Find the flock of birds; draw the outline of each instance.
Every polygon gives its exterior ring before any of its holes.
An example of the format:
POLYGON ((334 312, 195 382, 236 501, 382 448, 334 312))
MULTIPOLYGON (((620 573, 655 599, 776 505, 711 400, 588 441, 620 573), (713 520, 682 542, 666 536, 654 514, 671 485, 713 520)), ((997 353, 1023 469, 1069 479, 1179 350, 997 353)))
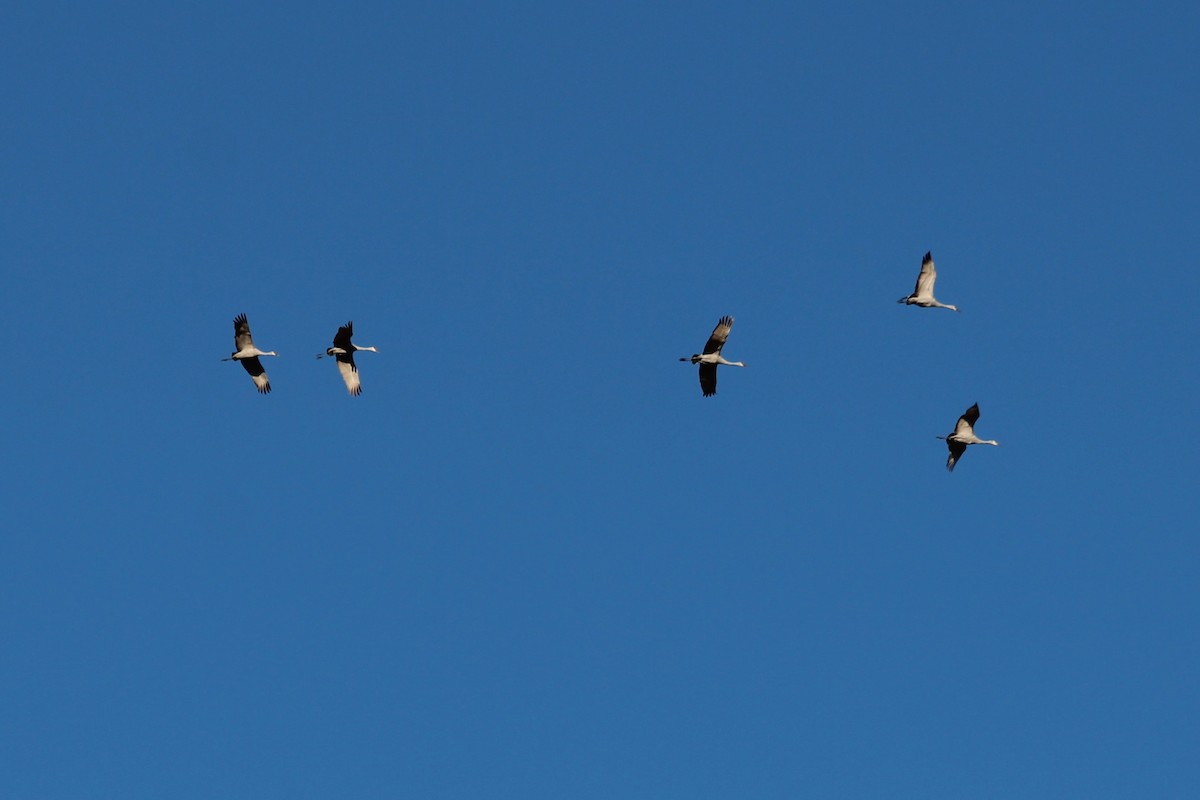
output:
MULTIPOLYGON (((722 357, 721 352, 728 338, 734 322, 734 317, 724 316, 718 322, 701 353, 678 359, 699 365, 699 380, 703 396, 709 397, 717 393, 717 365, 745 367, 743 362, 731 362, 722 357)), ((980 417, 979 405, 975 403, 959 417, 954 429, 950 434, 936 437, 947 442, 949 454, 946 466, 951 472, 969 445, 984 444, 998 446, 998 441, 980 439, 974 432, 974 426, 980 417)), ((896 302, 926 308, 944 308, 959 312, 956 306, 939 302, 934 296, 934 286, 936 279, 936 269, 931 253, 927 252, 924 257, 914 290, 910 295, 901 298, 896 302)))
MULTIPOLYGON (((699 365, 699 381, 704 398, 714 396, 717 390, 717 369, 719 365, 745 367, 745 363, 728 361, 721 355, 734 323, 733 316, 722 316, 701 352, 678 360, 699 365)), ((240 361, 261 394, 270 393, 271 385, 259 357, 279 355, 274 351, 263 351, 255 346, 247 318, 244 312, 234 319, 235 351, 226 360, 240 361)), ((331 347, 317 357, 333 356, 350 396, 358 396, 363 391, 353 353, 363 351, 378 352, 376 347, 364 347, 353 344, 353 321, 338 328, 331 347)), ((979 407, 976 402, 959 418, 952 433, 936 437, 946 441, 949 452, 946 468, 952 471, 969 445, 984 444, 998 446, 998 441, 981 439, 973 432, 980 415, 979 407)), ((927 252, 923 259, 914 291, 896 302, 927 308, 944 308, 959 312, 956 306, 938 302, 933 295, 936 271, 931 253, 927 252)))
MULTIPOLYGON (((234 319, 235 351, 223 361, 236 361, 242 364, 261 394, 271 393, 269 378, 260 360, 260 356, 277 356, 276 351, 263 351, 255 346, 247 318, 244 313, 234 319)), ((328 356, 334 357, 350 396, 361 395, 361 383, 354 357, 355 352, 363 351, 378 352, 377 347, 362 347, 352 343, 353 321, 339 327, 333 341, 333 345, 317 356, 318 359, 328 356)))

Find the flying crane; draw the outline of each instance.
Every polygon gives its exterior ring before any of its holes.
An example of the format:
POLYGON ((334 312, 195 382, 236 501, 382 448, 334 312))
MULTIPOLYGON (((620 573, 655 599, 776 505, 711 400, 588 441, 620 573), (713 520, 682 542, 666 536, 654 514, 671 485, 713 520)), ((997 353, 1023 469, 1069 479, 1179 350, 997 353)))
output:
POLYGON ((327 348, 324 354, 317 354, 318 359, 328 355, 336 358, 338 367, 348 391, 351 396, 357 396, 361 394, 361 384, 354 358, 354 352, 359 351, 378 352, 376 347, 362 347, 353 344, 351 340, 353 333, 353 322, 349 321, 345 326, 340 326, 334 338, 332 347, 327 348))
POLYGON ((278 356, 275 351, 263 352, 254 345, 246 314, 242 313, 234 319, 235 337, 235 345, 236 349, 229 358, 222 359, 222 361, 239 361, 252 379, 260 393, 266 394, 271 392, 271 387, 264 368, 259 360, 259 356, 278 356))
POLYGON ((934 285, 937 276, 931 252, 927 252, 923 259, 920 272, 914 290, 910 295, 900 299, 896 302, 928 308, 933 307, 949 309, 958 312, 957 306, 941 303, 934 298, 934 285))
POLYGON ((693 364, 699 364, 699 379, 702 390, 703 396, 708 397, 716 394, 717 381, 717 365, 745 367, 743 362, 731 362, 724 359, 721 355, 721 351, 729 335, 734 319, 730 316, 723 316, 718 322, 705 346, 702 354, 694 354, 689 357, 680 357, 680 361, 689 361, 693 364))
POLYGON ((965 452, 967 446, 981 444, 1000 446, 996 440, 983 440, 976 436, 972 426, 978 421, 980 414, 979 407, 976 402, 958 419, 954 430, 950 435, 936 437, 946 441, 949 451, 949 456, 945 467, 952 472, 956 464, 965 452))

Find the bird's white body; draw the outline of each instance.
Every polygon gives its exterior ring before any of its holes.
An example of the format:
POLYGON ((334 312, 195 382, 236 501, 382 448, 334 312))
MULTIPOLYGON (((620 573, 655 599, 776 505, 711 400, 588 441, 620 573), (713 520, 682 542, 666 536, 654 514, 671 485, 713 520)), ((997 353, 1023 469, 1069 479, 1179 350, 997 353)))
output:
POLYGON ((745 367, 744 362, 731 362, 726 360, 718 353, 709 353, 707 354, 693 355, 690 360, 692 364, 707 364, 745 367))
MULTIPOLYGON (((352 350, 347 350, 342 348, 334 347, 327 348, 325 355, 341 355, 348 354, 352 352, 359 352, 366 351, 378 353, 376 346, 362 347, 354 345, 352 350)), ((318 358, 322 357, 320 354, 318 358)))
POLYGON ((236 353, 232 354, 230 358, 224 360, 241 360, 259 356, 277 356, 278 354, 274 351, 262 351, 256 347, 251 346, 236 353))
POLYGON ((914 290, 910 295, 900 299, 896 302, 927 308, 945 308, 958 312, 957 306, 941 303, 934 298, 934 286, 937 276, 934 262, 929 251, 924 256, 921 268, 914 290))

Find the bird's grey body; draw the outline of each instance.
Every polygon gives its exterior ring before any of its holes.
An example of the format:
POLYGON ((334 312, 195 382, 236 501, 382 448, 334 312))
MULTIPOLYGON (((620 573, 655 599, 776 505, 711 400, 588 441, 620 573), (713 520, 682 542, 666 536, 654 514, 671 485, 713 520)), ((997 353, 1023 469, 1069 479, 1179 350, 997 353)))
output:
POLYGON ((923 259, 921 269, 914 290, 910 295, 900 299, 896 302, 928 308, 945 308, 958 312, 957 306, 941 303, 934 298, 934 286, 937 276, 934 262, 930 252, 927 252, 923 259))
POLYGON ((361 394, 361 384, 354 358, 354 352, 359 351, 378 352, 376 347, 363 347, 355 345, 351 341, 353 334, 353 321, 339 328, 334 338, 332 347, 327 348, 323 355, 320 354, 316 357, 331 356, 336 358, 339 370, 350 395, 357 396, 361 394))
POLYGON ((261 351, 254 344, 248 323, 247 316, 243 313, 234 319, 235 335, 235 350, 230 357, 222 360, 227 361, 233 360, 240 362, 252 379, 260 393, 265 394, 270 393, 271 389, 270 383, 264 368, 259 360, 259 356, 278 356, 275 351, 261 351))
POLYGON ((742 362, 733 362, 725 360, 721 355, 721 351, 727 339, 735 319, 730 316, 724 316, 719 321, 705 346, 703 353, 681 358, 679 360, 699 365, 699 378, 703 396, 708 397, 716 394, 717 378, 717 366, 721 365, 743 367, 747 366, 742 362))
POLYGON ((972 405, 957 421, 954 431, 950 435, 936 437, 946 441, 949 451, 949 455, 946 466, 949 471, 953 471, 956 464, 965 452, 967 446, 981 444, 999 446, 998 441, 981 439, 974 433, 973 426, 977 421, 980 415, 978 403, 972 405))

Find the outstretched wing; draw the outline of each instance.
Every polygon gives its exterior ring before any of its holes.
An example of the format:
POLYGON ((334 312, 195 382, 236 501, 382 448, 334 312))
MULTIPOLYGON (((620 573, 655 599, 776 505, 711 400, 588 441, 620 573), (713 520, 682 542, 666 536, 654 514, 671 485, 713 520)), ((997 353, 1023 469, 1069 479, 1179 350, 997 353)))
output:
POLYGON ((914 290, 914 296, 921 298, 932 299, 936 277, 935 265, 930 252, 927 252, 923 259, 920 272, 914 290))
POLYGON ((249 347, 253 347, 253 342, 246 314, 242 313, 234 319, 235 335, 235 353, 240 352, 249 347))
MULTIPOLYGON (((345 383, 348 391, 351 396, 358 396, 361 392, 361 384, 352 352, 344 354, 338 354, 336 357, 338 368, 345 383)), ((349 338, 347 335, 347 342, 349 338)))
POLYGON ((251 377, 260 393, 265 394, 270 393, 271 389, 269 380, 261 363, 258 357, 240 359, 240 362, 251 377))
MULTIPOLYGON (((703 354, 719 353, 727 339, 735 319, 730 316, 723 316, 718 322, 704 348, 703 354)), ((715 387, 715 376, 712 383, 715 387)))
POLYGON ((949 471, 953 471, 956 464, 968 447, 965 443, 956 441, 948 438, 947 442, 949 454, 946 466, 949 471))
POLYGON ((703 396, 707 397, 715 395, 717 390, 717 366, 714 364, 701 364, 699 368, 699 379, 702 390, 703 396))
POLYGON ((351 341, 353 333, 353 324, 351 320, 346 325, 339 327, 333 341, 334 347, 342 349, 348 352, 353 352, 351 341))
POLYGON ((973 435, 973 426, 977 421, 980 415, 978 403, 972 405, 958 420, 955 427, 954 436, 973 435))

